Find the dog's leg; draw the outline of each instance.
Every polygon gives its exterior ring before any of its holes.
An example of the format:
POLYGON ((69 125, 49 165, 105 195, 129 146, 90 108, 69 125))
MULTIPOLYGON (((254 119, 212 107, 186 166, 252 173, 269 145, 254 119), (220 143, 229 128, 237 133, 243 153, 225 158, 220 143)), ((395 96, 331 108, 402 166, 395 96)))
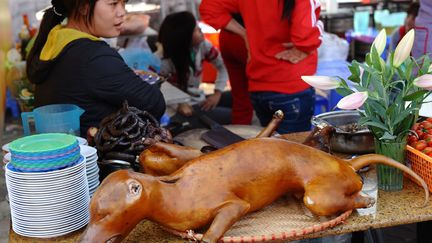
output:
POLYGON ((216 243, 230 227, 244 215, 247 213, 250 207, 249 203, 242 200, 230 200, 232 201, 225 202, 223 206, 220 207, 210 227, 204 235, 202 241, 203 242, 212 243, 216 243))

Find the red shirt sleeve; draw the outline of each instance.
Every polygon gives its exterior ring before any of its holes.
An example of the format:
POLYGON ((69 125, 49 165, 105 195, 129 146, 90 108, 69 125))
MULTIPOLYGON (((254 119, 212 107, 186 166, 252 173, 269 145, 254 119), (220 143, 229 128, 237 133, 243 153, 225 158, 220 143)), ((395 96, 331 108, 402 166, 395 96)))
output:
POLYGON ((202 20, 216 29, 221 29, 225 27, 229 22, 232 18, 231 13, 239 12, 238 0, 202 0, 199 9, 202 20))
POLYGON ((295 0, 295 6, 292 13, 291 20, 291 40, 295 46, 299 49, 303 51, 308 52, 312 51, 316 49, 320 46, 322 37, 323 30, 323 26, 321 21, 319 21, 320 9, 320 5, 319 0, 295 0))

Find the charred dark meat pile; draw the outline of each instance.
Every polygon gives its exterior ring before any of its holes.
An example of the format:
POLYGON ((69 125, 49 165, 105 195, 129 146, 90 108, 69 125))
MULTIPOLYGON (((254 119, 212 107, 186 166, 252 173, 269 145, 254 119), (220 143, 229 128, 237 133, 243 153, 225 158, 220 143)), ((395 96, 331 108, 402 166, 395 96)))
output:
POLYGON ((338 127, 341 130, 345 132, 352 133, 363 131, 367 131, 368 129, 369 128, 365 125, 360 125, 357 123, 349 123, 351 124, 342 125, 338 127))
POLYGON ((101 121, 100 126, 94 138, 95 145, 98 151, 99 158, 106 159, 115 159, 127 161, 132 163, 136 163, 136 156, 151 145, 158 141, 170 143, 172 142, 172 136, 168 130, 159 126, 159 122, 150 114, 146 111, 142 111, 134 107, 130 107, 126 101, 125 101, 122 108, 118 112, 106 117, 101 121))

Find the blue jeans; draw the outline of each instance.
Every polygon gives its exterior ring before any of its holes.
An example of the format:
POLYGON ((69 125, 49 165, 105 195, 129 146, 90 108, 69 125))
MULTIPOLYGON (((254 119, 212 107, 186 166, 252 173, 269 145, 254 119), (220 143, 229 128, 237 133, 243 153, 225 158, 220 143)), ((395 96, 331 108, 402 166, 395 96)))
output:
POLYGON ((284 114, 284 119, 280 124, 277 130, 277 132, 281 134, 304 131, 309 131, 311 126, 310 121, 314 113, 315 91, 312 87, 296 94, 286 94, 274 92, 252 92, 250 96, 256 114, 262 126, 267 126, 269 122, 270 122, 275 111, 282 110, 284 114))

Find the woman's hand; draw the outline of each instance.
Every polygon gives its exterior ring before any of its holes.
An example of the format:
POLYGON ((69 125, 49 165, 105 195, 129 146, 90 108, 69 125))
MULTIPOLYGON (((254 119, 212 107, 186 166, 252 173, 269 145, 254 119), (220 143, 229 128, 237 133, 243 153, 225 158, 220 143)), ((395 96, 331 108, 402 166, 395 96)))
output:
POLYGON ((214 109, 216 107, 220 100, 222 92, 218 90, 215 90, 214 94, 208 96, 200 105, 202 110, 207 111, 214 109))
POLYGON ((177 111, 184 116, 188 117, 192 116, 193 112, 193 107, 187 103, 180 103, 178 106, 177 111))
POLYGON ((295 64, 301 61, 307 57, 308 55, 308 53, 301 51, 295 47, 292 43, 283 43, 282 45, 287 49, 283 51, 276 54, 275 57, 278 59, 288 61, 295 64))

